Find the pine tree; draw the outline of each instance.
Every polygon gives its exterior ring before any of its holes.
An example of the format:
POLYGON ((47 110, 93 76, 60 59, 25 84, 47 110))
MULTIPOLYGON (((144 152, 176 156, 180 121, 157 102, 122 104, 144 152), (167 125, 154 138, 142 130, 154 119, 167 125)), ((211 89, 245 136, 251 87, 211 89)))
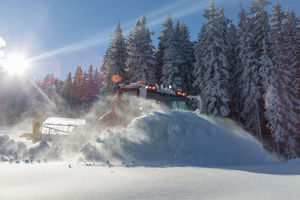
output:
POLYGON ((294 74, 293 85, 295 95, 296 99, 296 111, 298 114, 297 131, 297 135, 299 135, 300 133, 300 17, 297 18, 294 12, 292 12, 292 18, 295 19, 296 23, 295 43, 296 48, 294 49, 295 51, 296 59, 298 62, 297 66, 296 67, 296 73, 294 74))
POLYGON ((244 60, 245 64, 242 76, 245 79, 242 92, 242 97, 244 101, 243 108, 241 114, 245 123, 246 128, 251 131, 251 133, 257 136, 262 141, 262 127, 264 124, 264 102, 265 86, 270 84, 265 80, 268 80, 266 73, 270 70, 268 64, 266 67, 265 63, 269 63, 266 60, 266 58, 269 54, 269 26, 268 15, 266 11, 264 10, 265 6, 269 4, 269 2, 262 0, 254 0, 251 5, 250 10, 251 15, 247 20, 247 29, 249 33, 246 40, 247 44, 247 49, 244 60))
POLYGON ((48 74, 44 77, 42 81, 37 81, 36 83, 41 86, 48 86, 54 84, 56 82, 57 82, 58 79, 55 77, 53 73, 50 73, 48 74))
POLYGON ((72 83, 73 85, 72 80, 72 76, 71 72, 69 72, 66 80, 64 81, 63 86, 63 90, 66 95, 71 96, 72 96, 72 83))
POLYGON ((158 85, 162 83, 162 68, 164 63, 163 58, 165 49, 168 47, 169 41, 172 37, 173 31, 174 33, 173 26, 173 21, 171 16, 169 14, 166 19, 164 24, 162 25, 164 29, 163 29, 159 38, 157 39, 159 39, 157 51, 156 50, 155 56, 157 64, 157 68, 156 75, 158 81, 158 85))
POLYGON ((239 114, 241 109, 239 104, 240 98, 241 86, 239 85, 239 81, 242 69, 238 59, 238 48, 239 44, 237 28, 234 24, 231 24, 228 33, 227 41, 228 43, 227 54, 227 58, 229 66, 230 82, 229 86, 230 96, 230 103, 231 117, 236 120, 240 122, 239 114))
POLYGON ((115 85, 116 84, 111 81, 112 76, 116 74, 120 75, 122 79, 121 81, 128 82, 126 79, 125 70, 127 54, 125 39, 123 35, 122 34, 122 30, 119 23, 115 30, 114 34, 109 47, 106 52, 104 65, 105 65, 103 73, 103 79, 102 83, 105 89, 112 92, 115 85))
POLYGON ((180 26, 179 33, 179 40, 180 44, 179 46, 179 50, 182 56, 183 62, 183 66, 181 67, 183 72, 182 73, 184 76, 184 80, 186 87, 185 85, 186 90, 190 93, 194 93, 193 88, 193 82, 195 78, 193 73, 194 69, 193 65, 195 61, 194 51, 193 47, 193 43, 190 40, 190 33, 187 26, 185 24, 181 24, 180 26))
POLYGON ((95 91, 97 95, 100 91, 101 89, 101 79, 100 75, 101 77, 99 70, 98 72, 98 68, 96 68, 95 71, 94 77, 93 77, 95 85, 96 91, 95 91))
POLYGON ((251 40, 252 42, 251 35, 251 21, 247 13, 244 8, 240 5, 241 10, 239 14, 238 13, 239 19, 237 33, 238 42, 237 45, 237 53, 238 55, 237 60, 237 64, 234 69, 233 76, 233 82, 234 86, 232 90, 232 96, 233 112, 234 118, 241 122, 245 125, 247 120, 245 112, 248 112, 245 102, 248 97, 250 89, 251 84, 250 84, 252 77, 248 76, 250 73, 250 71, 252 64, 251 58, 254 56, 251 50, 251 40))
POLYGON ((99 92, 101 92, 105 91, 106 85, 106 80, 107 82, 106 77, 107 77, 106 75, 107 73, 105 72, 108 72, 105 58, 104 57, 102 65, 99 70, 99 77, 100 81, 99 79, 100 84, 102 87, 101 86, 101 91, 99 92))
POLYGON ((79 65, 76 70, 73 82, 73 97, 79 100, 82 100, 85 96, 84 79, 84 77, 82 69, 79 65))
POLYGON ((168 30, 171 31, 165 35, 169 35, 168 39, 165 43, 165 48, 163 52, 163 57, 162 76, 161 81, 163 86, 167 87, 170 86, 174 89, 176 90, 181 89, 185 91, 187 90, 187 86, 185 82, 187 70, 184 61, 184 56, 181 48, 182 46, 182 39, 180 27, 180 23, 178 21, 175 27, 171 27, 171 23, 170 20, 168 26, 169 24, 168 30))
POLYGON ((94 70, 92 65, 90 65, 88 69, 88 73, 86 75, 86 95, 87 97, 91 97, 97 94, 97 90, 95 81, 94 80, 94 70))
POLYGON ((300 119, 299 116, 299 106, 300 100, 297 98, 298 94, 297 88, 298 88, 297 82, 299 81, 299 77, 297 77, 297 70, 299 70, 300 61, 297 58, 297 51, 299 51, 297 41, 297 19, 294 12, 290 13, 288 9, 285 14, 283 25, 283 33, 284 43, 283 48, 285 51, 284 67, 284 71, 281 75, 283 84, 282 83, 284 92, 282 94, 284 99, 283 99, 282 103, 286 112, 286 131, 288 135, 288 142, 287 146, 286 151, 289 157, 296 157, 295 148, 296 143, 295 138, 299 133, 299 127, 298 127, 300 119))
MULTIPOLYGON (((205 31, 204 35, 205 41, 200 42, 205 46, 201 46, 202 50, 196 50, 196 52, 205 52, 205 57, 198 61, 198 55, 195 55, 197 60, 195 68, 196 71, 201 71, 201 78, 203 82, 204 86, 201 92, 201 96, 203 99, 204 107, 204 111, 208 114, 215 116, 221 116, 225 117, 229 115, 230 111, 229 104, 230 98, 228 84, 229 86, 229 70, 226 56, 227 52, 226 40, 227 30, 227 26, 229 22, 224 16, 224 12, 223 8, 219 9, 218 14, 214 7, 214 3, 211 2, 209 9, 204 11, 204 15, 209 21, 205 26, 205 31), (202 62, 203 68, 199 70, 197 64, 197 63, 202 62)), ((196 85, 198 81, 197 80, 195 85, 196 85)))
POLYGON ((156 76, 156 70, 155 66, 156 64, 154 56, 154 46, 152 45, 151 34, 146 24, 146 19, 143 15, 138 21, 135 26, 134 30, 131 31, 127 42, 127 47, 128 57, 126 63, 126 76, 127 82, 137 82, 140 80, 143 82, 152 83, 157 83, 156 76))
MULTIPOLYGON (((198 40, 196 44, 194 46, 194 53, 195 57, 194 70, 195 79, 193 83, 193 87, 194 89, 196 94, 200 94, 202 97, 202 92, 204 91, 205 83, 204 75, 207 70, 208 70, 206 65, 205 67, 203 60, 204 62, 205 57, 207 56, 205 47, 208 46, 208 36, 206 26, 206 24, 203 24, 201 28, 200 32, 198 35, 198 40)), ((202 100, 205 100, 203 96, 202 100)), ((206 111, 202 110, 206 113, 208 112, 206 111)))
POLYGON ((87 79, 88 76, 86 71, 84 69, 82 81, 83 95, 80 100, 82 100, 92 97, 90 96, 94 96, 90 93, 89 84, 89 83, 87 79))

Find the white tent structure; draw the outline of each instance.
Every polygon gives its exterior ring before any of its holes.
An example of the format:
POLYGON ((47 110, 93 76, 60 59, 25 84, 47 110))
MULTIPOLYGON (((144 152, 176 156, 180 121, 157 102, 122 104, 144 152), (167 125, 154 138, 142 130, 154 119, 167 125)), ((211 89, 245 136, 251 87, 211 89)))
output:
POLYGON ((54 117, 50 117, 45 120, 41 128, 41 133, 44 134, 58 134, 67 135, 72 132, 75 128, 76 127, 84 126, 86 125, 86 121, 83 119, 65 118, 54 117))

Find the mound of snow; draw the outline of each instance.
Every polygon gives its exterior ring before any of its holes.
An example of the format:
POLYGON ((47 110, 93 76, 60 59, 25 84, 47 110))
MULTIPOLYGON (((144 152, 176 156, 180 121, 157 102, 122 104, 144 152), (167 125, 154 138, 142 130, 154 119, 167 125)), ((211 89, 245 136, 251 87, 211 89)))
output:
POLYGON ((17 143, 15 140, 9 138, 9 136, 5 135, 0 136, 0 161, 4 162, 8 161, 12 162, 16 161, 18 162, 22 160, 28 160, 28 159, 32 160, 39 159, 39 160, 44 159, 58 159, 58 157, 57 153, 54 148, 50 147, 47 143, 47 142, 43 141, 29 148, 23 143, 18 141, 17 143))
POLYGON ((223 122, 216 123, 212 120, 191 112, 172 111, 167 113, 157 112, 153 112, 147 115, 137 118, 131 123, 127 129, 119 130, 114 130, 108 129, 94 142, 86 144, 81 151, 86 160, 104 162, 109 162, 113 164, 138 165, 155 166, 178 166, 193 165, 198 166, 256 164, 274 161, 275 159, 265 151, 260 143, 249 134, 233 124, 223 122))

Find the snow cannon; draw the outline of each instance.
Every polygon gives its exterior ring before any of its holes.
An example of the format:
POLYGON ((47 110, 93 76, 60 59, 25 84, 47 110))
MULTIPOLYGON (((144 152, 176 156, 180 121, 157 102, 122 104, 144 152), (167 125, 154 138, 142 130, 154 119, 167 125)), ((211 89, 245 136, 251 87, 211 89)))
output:
POLYGON ((107 113, 99 118, 99 124, 101 129, 112 127, 125 127, 129 124, 131 120, 143 114, 146 114, 147 111, 153 111, 156 109, 150 105, 152 104, 145 103, 145 101, 153 101, 157 104, 167 109, 176 110, 188 110, 190 111, 201 110, 201 98, 198 96, 188 96, 187 92, 182 91, 181 89, 176 92, 170 89, 166 89, 154 84, 143 83, 140 81, 137 83, 132 83, 128 85, 122 86, 118 86, 114 98, 111 111, 107 113))

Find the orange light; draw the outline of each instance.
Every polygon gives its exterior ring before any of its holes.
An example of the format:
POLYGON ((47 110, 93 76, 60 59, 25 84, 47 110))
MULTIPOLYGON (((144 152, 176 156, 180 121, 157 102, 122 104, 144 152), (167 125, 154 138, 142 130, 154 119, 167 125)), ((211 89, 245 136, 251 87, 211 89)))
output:
POLYGON ((142 81, 138 81, 138 84, 142 84, 142 81))
POLYGON ((121 80, 121 76, 120 76, 117 74, 116 74, 112 76, 112 81, 115 83, 119 83, 121 80))

